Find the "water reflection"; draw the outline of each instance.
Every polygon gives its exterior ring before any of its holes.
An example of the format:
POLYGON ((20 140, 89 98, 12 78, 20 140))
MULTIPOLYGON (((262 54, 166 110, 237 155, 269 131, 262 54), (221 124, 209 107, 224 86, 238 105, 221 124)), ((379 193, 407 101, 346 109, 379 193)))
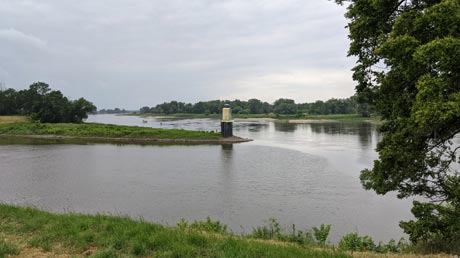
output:
POLYGON ((378 141, 380 137, 379 136, 377 129, 374 124, 366 123, 360 123, 358 127, 358 134, 361 145, 363 148, 367 148, 371 146, 373 146, 373 142, 372 142, 374 138, 378 141))
POLYGON ((227 154, 230 154, 231 156, 231 152, 233 151, 233 144, 223 144, 221 145, 222 147, 222 151, 227 154))
POLYGON ((297 129, 298 124, 291 123, 285 122, 276 122, 275 125, 275 129, 276 131, 285 132, 295 132, 297 129))
MULTIPOLYGON (((373 150, 376 144, 380 140, 380 136, 378 132, 378 125, 365 122, 343 123, 335 122, 313 123, 308 123, 300 124, 284 122, 274 122, 273 125, 274 131, 286 133, 281 135, 286 143, 290 136, 294 137, 298 141, 302 139, 308 140, 321 139, 322 142, 326 141, 339 143, 343 141, 350 141, 351 139, 355 139, 359 141, 361 148, 373 150)), ((270 124, 268 124, 259 127, 257 131, 247 130, 250 132, 261 132, 270 133, 270 124)))
POLYGON ((222 160, 224 164, 230 164, 230 166, 232 162, 233 148, 233 144, 222 144, 221 146, 222 160))
POLYGON ((267 123, 251 123, 243 125, 246 126, 248 131, 253 132, 259 132, 265 130, 267 130, 269 128, 269 124, 267 123))

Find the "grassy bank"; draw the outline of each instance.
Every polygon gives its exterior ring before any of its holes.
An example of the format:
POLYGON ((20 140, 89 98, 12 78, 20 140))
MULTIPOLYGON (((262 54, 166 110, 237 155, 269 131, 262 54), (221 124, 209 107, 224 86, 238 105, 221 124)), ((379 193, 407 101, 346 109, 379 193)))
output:
POLYGON ((79 215, 75 214, 57 215, 29 208, 21 208, 0 204, 0 257, 15 256, 22 257, 135 257, 273 257, 350 257, 335 250, 302 247, 286 243, 255 240, 225 233, 216 233, 216 229, 220 228, 219 224, 211 223, 209 227, 198 229, 183 226, 171 227, 118 217, 95 215, 79 215))
MULTIPOLYGON (((11 257, 127 257, 277 257, 314 257, 323 258, 360 257, 384 258, 382 257, 409 258, 421 257, 440 258, 454 257, 447 254, 430 254, 426 255, 410 252, 381 253, 365 251, 340 251, 342 247, 336 248, 330 246, 321 241, 317 242, 308 231, 301 231, 281 233, 278 225, 274 219, 268 226, 254 228, 253 234, 240 236, 228 232, 226 226, 217 221, 208 220, 189 223, 183 219, 174 227, 133 220, 125 217, 98 215, 65 214, 58 215, 31 208, 25 208, 8 205, 0 204, 0 258, 11 257)), ((324 224, 320 226, 319 239, 326 240, 321 238, 324 224)), ((314 236, 318 238, 318 228, 313 227, 314 236)), ((405 246, 413 250, 409 244, 405 246)), ((365 243, 370 242, 367 237, 365 243)))
POLYGON ((8 124, 0 124, 0 134, 17 135, 57 135, 83 137, 103 137, 126 138, 147 138, 170 139, 186 138, 187 139, 216 139, 220 138, 220 134, 211 132, 191 131, 170 129, 161 129, 132 126, 126 126, 102 124, 91 123, 73 124, 69 124, 27 123, 12 123, 8 124))

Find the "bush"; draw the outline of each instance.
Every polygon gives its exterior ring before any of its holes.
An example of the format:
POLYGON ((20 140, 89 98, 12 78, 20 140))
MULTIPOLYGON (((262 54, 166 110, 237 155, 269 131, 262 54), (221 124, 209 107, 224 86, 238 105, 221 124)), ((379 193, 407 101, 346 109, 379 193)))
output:
POLYGON ((212 221, 210 217, 208 216, 205 221, 196 221, 196 220, 191 224, 189 224, 187 220, 183 219, 179 222, 177 224, 178 228, 182 230, 190 229, 194 230, 210 232, 215 233, 228 233, 227 229, 227 225, 220 223, 222 222, 216 221, 212 221))
MULTIPOLYGON (((423 203, 414 201, 412 211, 416 221, 401 222, 400 225, 404 230, 404 232, 410 235, 410 240, 417 245, 416 246, 419 251, 432 253, 437 252, 460 253, 460 220, 458 219, 460 216, 460 201, 446 205, 431 203, 423 203)), ((460 194, 460 186, 455 189, 460 194)))
POLYGON ((381 253, 389 253, 387 252, 400 253, 413 251, 413 246, 409 243, 402 237, 396 244, 396 241, 392 239, 386 244, 380 242, 376 245, 371 237, 367 236, 360 236, 356 233, 349 233, 341 238, 339 244, 339 248, 343 250, 352 251, 371 251, 381 253))
POLYGON ((313 228, 314 235, 319 244, 323 245, 325 244, 331 228, 331 224, 327 225, 322 224, 321 223, 320 228, 314 227, 313 228))
POLYGON ((302 245, 317 245, 319 244, 324 245, 328 236, 330 228, 330 225, 321 225, 319 229, 315 227, 318 231, 318 236, 314 237, 311 230, 296 230, 294 223, 292 226, 292 232, 283 232, 279 223, 276 219, 270 218, 267 225, 265 225, 253 228, 253 232, 249 236, 253 238, 269 240, 270 239, 289 242, 296 243, 302 245))
POLYGON ((339 242, 339 248, 343 250, 356 251, 360 250, 361 242, 361 240, 357 233, 350 233, 344 236, 343 236, 339 242))
POLYGON ((268 221, 268 225, 264 225, 259 227, 253 228, 253 232, 251 236, 258 239, 279 239, 282 237, 280 224, 278 222, 275 218, 270 218, 268 221))

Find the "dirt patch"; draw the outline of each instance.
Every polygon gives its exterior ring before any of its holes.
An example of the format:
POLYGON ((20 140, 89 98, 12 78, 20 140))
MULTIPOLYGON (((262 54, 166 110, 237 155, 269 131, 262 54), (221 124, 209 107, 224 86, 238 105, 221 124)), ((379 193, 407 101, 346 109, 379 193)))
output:
POLYGON ((0 116, 0 124, 16 123, 23 122, 28 122, 31 120, 27 117, 23 116, 0 116))
MULTIPOLYGON (((64 248, 59 245, 53 246, 52 251, 45 251, 40 248, 30 246, 27 242, 31 235, 22 235, 20 236, 16 235, 10 236, 12 235, 0 235, 4 239, 18 247, 20 249, 20 253, 17 255, 11 255, 6 257, 13 258, 47 258, 51 257, 56 258, 63 258, 82 257, 86 257, 85 253, 81 254, 70 254, 66 253, 64 248)), ((92 255, 96 250, 89 250, 92 255)))

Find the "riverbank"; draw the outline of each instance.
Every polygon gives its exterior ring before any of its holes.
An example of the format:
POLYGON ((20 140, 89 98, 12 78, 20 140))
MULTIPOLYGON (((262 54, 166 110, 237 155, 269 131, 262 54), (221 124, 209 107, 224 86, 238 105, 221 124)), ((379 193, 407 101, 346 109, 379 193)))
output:
POLYGON ((35 139, 58 140, 79 140, 87 142, 104 142, 127 143, 170 143, 193 144, 226 144, 246 142, 251 140, 246 138, 234 137, 225 138, 221 137, 219 133, 213 132, 180 130, 176 129, 163 129, 133 126, 127 126, 104 124, 91 123, 73 124, 59 124, 37 123, 23 122, 21 123, 6 123, 0 124, 0 137, 5 138, 20 138, 35 139))
POLYGON ((169 226, 134 220, 124 217, 106 215, 54 214, 36 209, 0 204, 0 257, 56 257, 60 258, 75 257, 214 257, 264 257, 268 258, 297 257, 337 258, 354 257, 370 257, 381 258, 385 257, 406 258, 422 257, 441 258, 454 257, 446 254, 433 254, 429 255, 393 253, 353 252, 344 252, 330 246, 295 243, 278 240, 266 240, 258 238, 254 235, 235 235, 227 231, 226 226, 217 221, 208 220, 189 223, 184 220, 179 222, 176 226, 169 226))
POLYGON ((146 257, 280 257, 307 257, 340 258, 349 256, 333 249, 321 249, 310 247, 302 247, 287 243, 270 241, 262 241, 234 235, 225 232, 225 226, 219 223, 208 220, 192 226, 184 223, 178 223, 178 227, 173 227, 132 220, 128 218, 99 215, 83 215, 75 214, 57 215, 30 208, 22 208, 5 205, 0 205, 0 257, 146 257))

